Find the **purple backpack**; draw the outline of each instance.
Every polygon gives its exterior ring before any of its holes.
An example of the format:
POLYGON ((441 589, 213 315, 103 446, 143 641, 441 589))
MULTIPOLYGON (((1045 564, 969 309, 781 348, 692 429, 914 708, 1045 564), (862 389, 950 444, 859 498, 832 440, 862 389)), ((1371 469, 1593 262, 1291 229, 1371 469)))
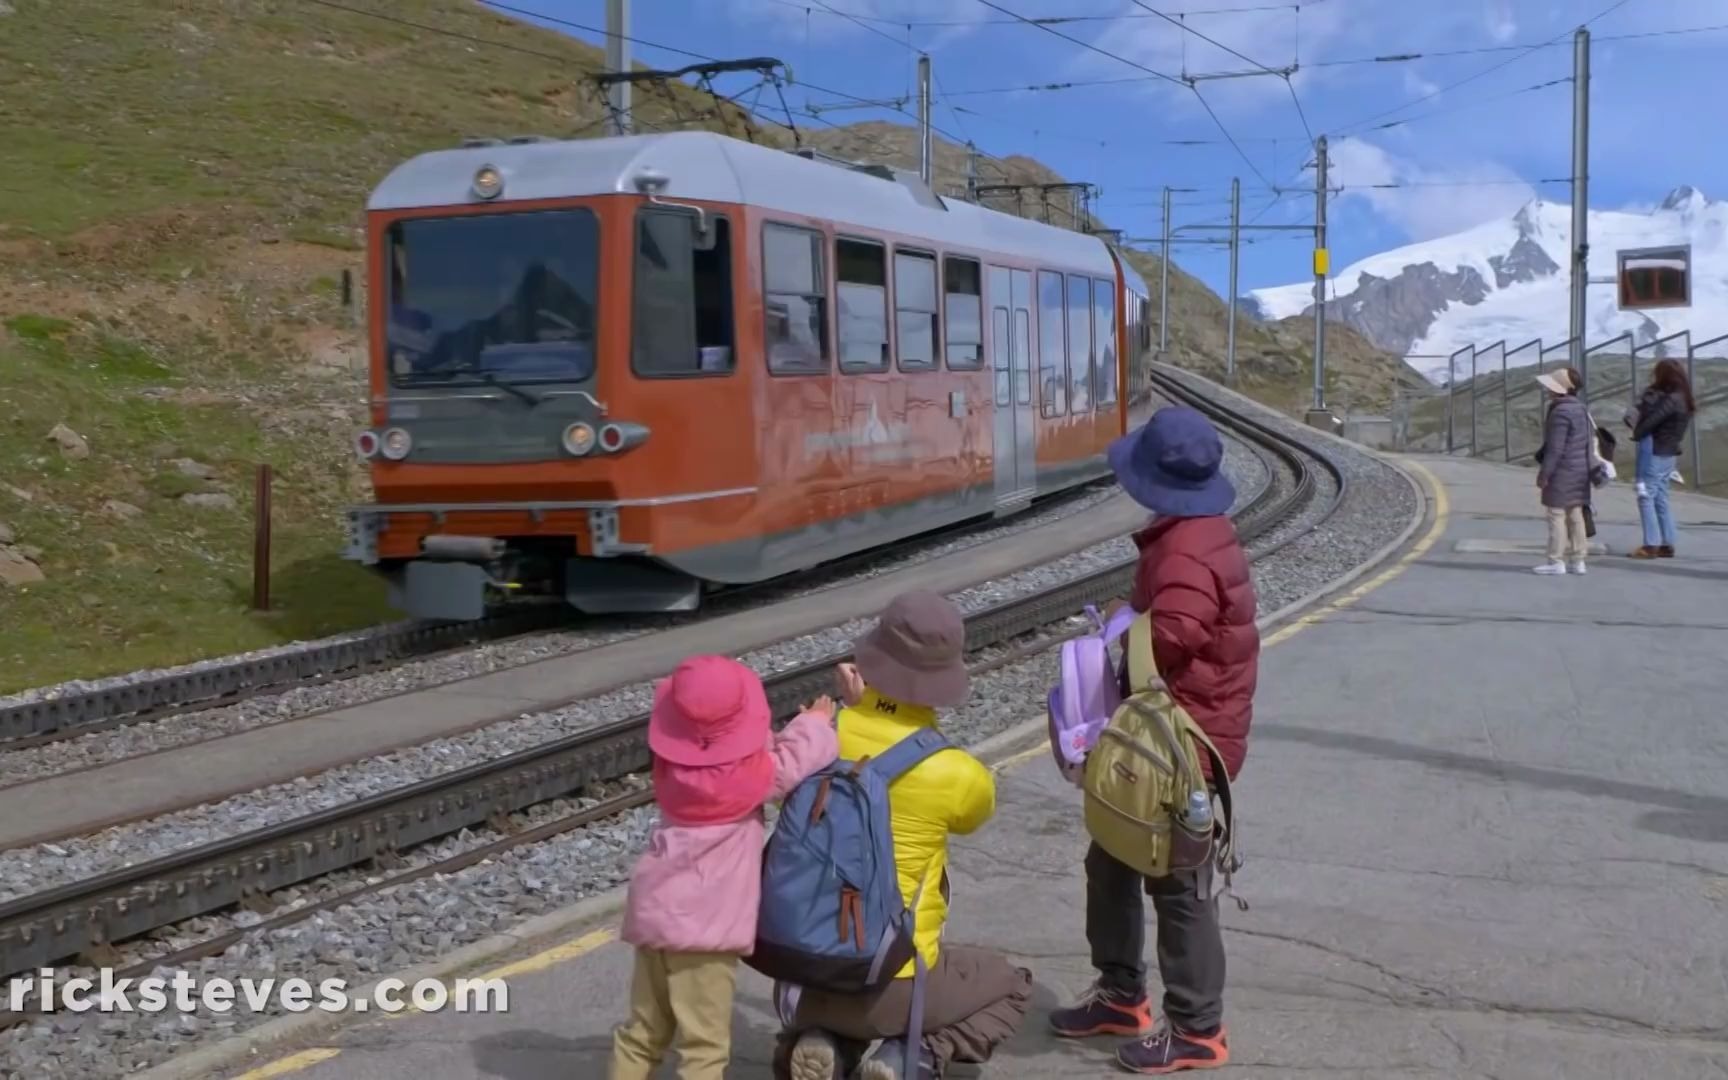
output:
POLYGON ((1123 605, 1106 624, 1094 606, 1088 605, 1085 610, 1098 632, 1070 640, 1060 646, 1060 681, 1050 690, 1048 698, 1049 736, 1058 767, 1067 773, 1083 762, 1121 702, 1120 676, 1109 649, 1129 628, 1137 615, 1129 605, 1123 605))

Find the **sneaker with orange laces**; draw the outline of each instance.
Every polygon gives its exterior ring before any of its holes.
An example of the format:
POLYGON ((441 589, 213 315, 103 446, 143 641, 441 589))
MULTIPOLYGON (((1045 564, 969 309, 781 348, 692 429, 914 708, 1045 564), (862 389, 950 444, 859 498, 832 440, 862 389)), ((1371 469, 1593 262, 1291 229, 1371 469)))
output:
POLYGON ((1136 1036, 1152 1031, 1153 1023, 1150 1001, 1144 989, 1129 993, 1111 990, 1095 983, 1073 1007, 1053 1011, 1050 1017, 1051 1026, 1057 1035, 1067 1038, 1088 1038, 1101 1035, 1136 1036))
POLYGON ((1166 1023, 1151 1035, 1126 1044, 1119 1048, 1116 1059, 1119 1066, 1129 1072, 1146 1075, 1163 1075, 1184 1071, 1220 1068, 1229 1062, 1229 1054, 1226 1031, 1222 1025, 1212 1034, 1181 1031, 1166 1023))

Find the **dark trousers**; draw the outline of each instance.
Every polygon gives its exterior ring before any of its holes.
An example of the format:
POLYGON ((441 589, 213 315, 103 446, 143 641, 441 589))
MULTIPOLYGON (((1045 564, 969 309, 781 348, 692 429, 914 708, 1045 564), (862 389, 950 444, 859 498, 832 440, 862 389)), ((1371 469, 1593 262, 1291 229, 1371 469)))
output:
MULTIPOLYGON (((922 1041, 940 1062, 987 1063, 996 1048, 1016 1035, 1030 1007, 1032 973, 991 949, 946 944, 926 974, 922 1041)), ((793 1018, 781 1038, 781 1051, 789 1051, 799 1032, 815 1029, 829 1032, 858 1053, 873 1040, 905 1036, 909 1025, 913 980, 897 978, 881 989, 864 995, 843 995, 806 988, 801 990, 793 1018)))
POLYGON ((1098 970, 1103 988, 1127 996, 1143 992, 1146 986, 1144 893, 1151 896, 1157 919, 1157 957, 1164 989, 1163 1012, 1174 1027, 1191 1032, 1213 1032, 1222 1022, 1226 965, 1216 896, 1201 899, 1212 892, 1212 868, 1172 874, 1163 878, 1146 878, 1112 857, 1094 842, 1086 855, 1086 931, 1094 967, 1098 970))

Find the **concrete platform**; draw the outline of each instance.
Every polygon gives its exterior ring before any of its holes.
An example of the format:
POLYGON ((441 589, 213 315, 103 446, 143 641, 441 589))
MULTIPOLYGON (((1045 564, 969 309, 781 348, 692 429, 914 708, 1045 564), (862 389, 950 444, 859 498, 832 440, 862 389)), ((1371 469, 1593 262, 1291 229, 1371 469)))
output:
POLYGON ((1126 534, 1145 520, 1145 511, 1120 494, 1085 512, 875 577, 800 597, 461 681, 329 711, 57 777, 0 788, 0 850, 91 832, 109 825, 206 803, 430 740, 457 735, 504 720, 663 676, 684 655, 713 652, 735 655, 829 627, 853 613, 877 612, 900 592, 915 588, 954 593, 1126 534))
MULTIPOLYGON (((1459 542, 1526 542, 1541 529, 1529 472, 1445 459, 1424 462, 1448 487, 1452 511, 1443 532, 1416 562, 1349 592, 1323 616, 1269 635, 1247 767, 1237 787, 1247 865, 1236 886, 1252 910, 1223 907, 1231 974, 1227 1008, 1237 1071, 1252 1075, 1399 1078, 1693 1078, 1728 1075, 1728 665, 1728 506, 1682 498, 1681 559, 1652 563, 1600 558, 1585 577, 1539 578, 1523 554, 1476 554, 1459 542)), ((1021 1035, 984 1070, 993 1079, 1109 1075, 1111 1041, 1076 1046, 1047 1036, 1044 1015, 1090 982, 1081 918, 1083 834, 1076 791, 1060 782, 1038 745, 1000 776, 1000 814, 976 836, 956 844, 954 941, 990 945, 1019 957, 1037 973, 1034 1011, 1021 1035)), ((630 960, 627 948, 602 937, 576 956, 512 978, 511 1012, 499 1016, 420 1015, 343 1027, 260 1076, 297 1074, 309 1080, 599 1080, 606 1075, 611 1025, 621 1018, 630 960)), ((745 973, 736 1017, 734 1077, 766 1077, 774 1023, 764 981, 745 973)), ((1601 541, 1618 552, 1636 545, 1627 491, 1600 500, 1601 541)))

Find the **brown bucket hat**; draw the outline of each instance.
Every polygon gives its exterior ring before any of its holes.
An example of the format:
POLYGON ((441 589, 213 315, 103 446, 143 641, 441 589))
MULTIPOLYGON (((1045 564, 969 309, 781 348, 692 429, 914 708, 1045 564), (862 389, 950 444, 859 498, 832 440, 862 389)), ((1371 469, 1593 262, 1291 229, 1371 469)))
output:
POLYGON ((927 591, 910 591, 892 600, 873 629, 854 646, 854 660, 865 684, 898 701, 939 708, 963 705, 969 694, 968 676, 964 661, 965 631, 964 620, 956 606, 942 595, 927 591))

